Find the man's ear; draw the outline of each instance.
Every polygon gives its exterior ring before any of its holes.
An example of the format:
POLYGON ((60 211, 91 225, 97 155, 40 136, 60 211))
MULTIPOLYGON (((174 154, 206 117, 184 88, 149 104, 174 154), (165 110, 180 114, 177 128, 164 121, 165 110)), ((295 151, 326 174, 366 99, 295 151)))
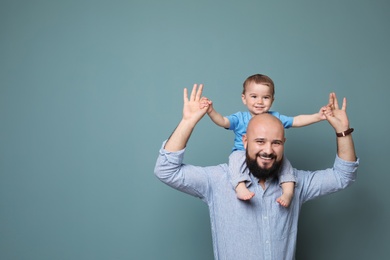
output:
POLYGON ((245 133, 242 137, 242 141, 245 149, 247 149, 247 136, 245 133))

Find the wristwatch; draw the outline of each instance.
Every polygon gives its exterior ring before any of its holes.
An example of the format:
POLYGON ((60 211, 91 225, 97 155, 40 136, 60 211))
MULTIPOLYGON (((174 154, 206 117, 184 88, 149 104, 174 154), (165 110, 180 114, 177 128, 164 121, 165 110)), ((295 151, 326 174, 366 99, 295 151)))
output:
POLYGON ((350 128, 345 131, 338 133, 336 133, 336 136, 339 137, 344 137, 350 134, 354 131, 354 128, 350 128))

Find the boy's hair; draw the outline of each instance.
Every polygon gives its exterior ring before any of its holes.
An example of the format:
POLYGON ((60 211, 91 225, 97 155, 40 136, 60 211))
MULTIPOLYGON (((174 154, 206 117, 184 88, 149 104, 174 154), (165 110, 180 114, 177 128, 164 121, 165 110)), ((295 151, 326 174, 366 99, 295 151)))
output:
POLYGON ((269 87, 271 91, 273 96, 274 96, 275 92, 274 85, 274 81, 273 83, 272 79, 265 75, 260 74, 257 74, 250 76, 244 81, 243 86, 243 90, 242 94, 245 94, 246 86, 251 83, 253 82, 257 84, 260 84, 265 85, 269 87))

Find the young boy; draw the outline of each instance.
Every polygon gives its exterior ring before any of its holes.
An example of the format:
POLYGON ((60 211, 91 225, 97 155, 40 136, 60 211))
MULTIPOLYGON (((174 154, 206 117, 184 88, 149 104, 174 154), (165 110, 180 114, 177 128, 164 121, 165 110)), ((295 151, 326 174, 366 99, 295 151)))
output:
MULTIPOLYGON (((202 103, 209 106, 207 112, 212 121, 219 126, 234 131, 235 135, 233 151, 229 158, 229 165, 232 183, 238 198, 242 200, 250 200, 255 194, 246 187, 250 182, 248 170, 244 167, 245 157, 245 151, 242 141, 242 137, 246 132, 247 125, 252 116, 264 113, 270 113, 281 120, 285 128, 306 126, 326 119, 323 113, 326 107, 322 107, 318 113, 307 115, 300 115, 293 117, 281 115, 278 112, 270 111, 274 98, 274 84, 271 78, 265 75, 256 74, 247 78, 243 84, 242 101, 249 111, 245 112, 238 112, 229 116, 225 117, 218 113, 214 108, 211 100, 205 97, 202 98, 202 103)), ((279 180, 282 188, 282 195, 276 200, 282 207, 288 207, 293 197, 296 180, 290 163, 285 157, 280 168, 279 180)))

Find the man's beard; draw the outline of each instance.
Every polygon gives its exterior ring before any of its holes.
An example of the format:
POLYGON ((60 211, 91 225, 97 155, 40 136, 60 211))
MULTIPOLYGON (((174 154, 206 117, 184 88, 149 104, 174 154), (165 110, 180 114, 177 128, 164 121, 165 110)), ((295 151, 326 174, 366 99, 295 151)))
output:
MULTIPOLYGON (((252 174, 256 177, 261 180, 265 180, 269 178, 273 178, 278 177, 278 173, 282 163, 282 161, 275 161, 271 167, 272 168, 266 169, 265 169, 259 166, 257 162, 256 158, 254 159, 250 158, 247 151, 246 152, 246 163, 247 167, 252 174)), ((277 157, 273 154, 268 154, 262 153, 261 156, 266 157, 273 158, 277 157)), ((260 156, 260 155, 255 155, 257 156, 255 157, 260 156)))

